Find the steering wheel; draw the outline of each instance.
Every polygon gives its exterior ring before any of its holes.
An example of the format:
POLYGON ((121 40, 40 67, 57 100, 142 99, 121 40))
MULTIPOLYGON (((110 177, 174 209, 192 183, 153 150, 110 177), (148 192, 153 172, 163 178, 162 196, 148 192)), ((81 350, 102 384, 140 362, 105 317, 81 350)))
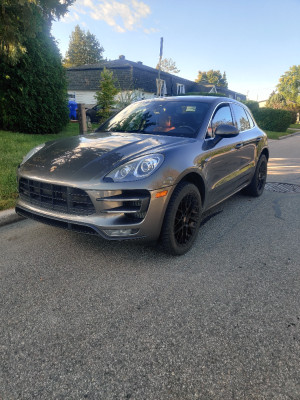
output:
POLYGON ((195 133, 195 129, 190 126, 186 125, 182 125, 184 126, 179 126, 178 129, 183 128, 184 129, 188 129, 190 132, 195 133))

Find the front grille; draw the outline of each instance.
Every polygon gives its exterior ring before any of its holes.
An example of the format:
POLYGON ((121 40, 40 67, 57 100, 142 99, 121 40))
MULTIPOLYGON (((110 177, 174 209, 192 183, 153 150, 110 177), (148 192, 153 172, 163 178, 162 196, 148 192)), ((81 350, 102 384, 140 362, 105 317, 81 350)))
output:
POLYGON ((86 192, 80 189, 59 185, 52 184, 23 178, 20 178, 19 183, 19 194, 21 199, 31 204, 36 205, 42 208, 69 214, 84 215, 90 215, 96 212, 94 206, 86 192))
POLYGON ((97 230, 89 226, 75 223, 58 220, 44 216, 32 213, 22 209, 23 208, 16 207, 16 212, 20 215, 26 218, 29 218, 48 225, 69 230, 75 231, 80 233, 84 233, 94 235, 98 235, 99 233, 97 230))

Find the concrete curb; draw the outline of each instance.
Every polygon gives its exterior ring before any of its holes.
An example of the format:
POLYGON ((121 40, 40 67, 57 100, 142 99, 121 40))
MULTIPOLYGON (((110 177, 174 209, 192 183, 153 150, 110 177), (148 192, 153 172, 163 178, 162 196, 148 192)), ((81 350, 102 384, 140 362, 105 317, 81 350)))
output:
POLYGON ((287 138, 298 135, 300 134, 300 131, 296 131, 298 132, 294 132, 288 135, 282 136, 277 139, 279 140, 285 139, 287 138))
POLYGON ((17 222, 24 219, 24 217, 22 217, 17 214, 16 213, 14 209, 7 209, 9 210, 0 211, 0 227, 16 222, 17 222))

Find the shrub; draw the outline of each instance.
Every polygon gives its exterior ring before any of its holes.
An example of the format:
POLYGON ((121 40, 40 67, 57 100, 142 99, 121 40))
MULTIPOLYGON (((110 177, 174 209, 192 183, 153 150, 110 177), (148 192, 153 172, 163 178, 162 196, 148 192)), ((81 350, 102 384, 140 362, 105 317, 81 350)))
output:
POLYGON ((289 111, 291 115, 291 122, 292 124, 296 123, 297 119, 297 111, 291 110, 289 110, 289 111))
POLYGON ((285 132, 291 123, 292 121, 292 116, 291 112, 284 110, 265 108, 261 108, 252 112, 254 117, 257 123, 261 129, 266 130, 280 132, 285 132))
POLYGON ((68 120, 67 93, 66 84, 65 71, 61 63, 61 58, 58 49, 54 40, 50 35, 46 27, 35 38, 27 39, 26 44, 27 52, 21 57, 15 67, 0 61, 0 129, 36 134, 57 133, 67 124, 68 120))

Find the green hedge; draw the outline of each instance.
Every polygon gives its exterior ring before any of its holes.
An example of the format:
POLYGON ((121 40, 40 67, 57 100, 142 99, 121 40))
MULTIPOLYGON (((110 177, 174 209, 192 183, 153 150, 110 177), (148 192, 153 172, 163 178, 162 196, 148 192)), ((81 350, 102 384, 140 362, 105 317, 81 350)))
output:
POLYGON ((289 126, 292 122, 292 115, 290 111, 283 110, 277 109, 265 108, 261 108, 256 110, 252 111, 254 117, 257 123, 261 129, 270 131, 281 132, 285 132, 289 126))
POLYGON ((292 124, 296 123, 297 119, 297 111, 289 111, 291 114, 291 122, 292 124))
POLYGON ((35 38, 28 38, 25 43, 27 50, 15 66, 10 65, 0 61, 0 129, 18 132, 36 134, 40 133, 44 134, 48 134, 60 132, 69 120, 68 116, 67 85, 65 71, 61 63, 60 55, 55 40, 50 36, 47 27, 37 34, 35 38))

